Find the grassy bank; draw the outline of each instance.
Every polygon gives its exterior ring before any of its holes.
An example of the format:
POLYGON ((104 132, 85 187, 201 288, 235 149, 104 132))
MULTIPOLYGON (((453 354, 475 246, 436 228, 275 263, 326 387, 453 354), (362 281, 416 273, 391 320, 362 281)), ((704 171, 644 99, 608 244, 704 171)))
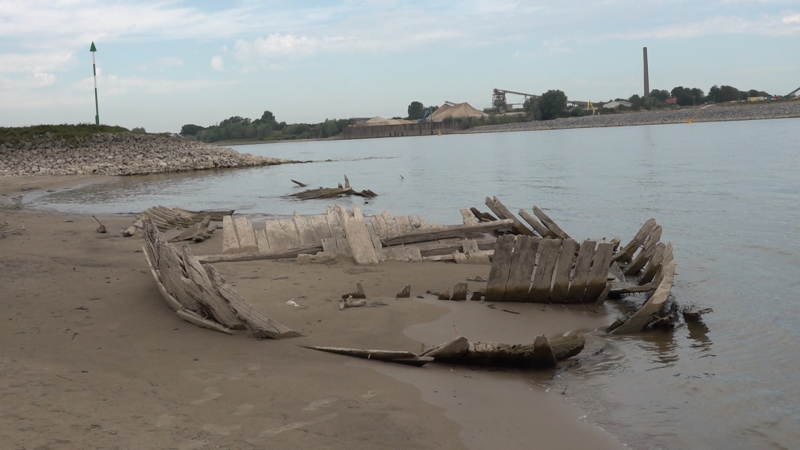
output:
POLYGON ((87 138, 99 133, 119 133, 128 132, 129 130, 125 128, 117 126, 102 125, 98 126, 90 124, 61 124, 59 125, 40 125, 25 127, 0 127, 0 143, 7 144, 15 144, 21 141, 31 141, 44 138, 51 140, 59 141, 63 139, 68 143, 73 144, 77 142, 79 138, 87 138))

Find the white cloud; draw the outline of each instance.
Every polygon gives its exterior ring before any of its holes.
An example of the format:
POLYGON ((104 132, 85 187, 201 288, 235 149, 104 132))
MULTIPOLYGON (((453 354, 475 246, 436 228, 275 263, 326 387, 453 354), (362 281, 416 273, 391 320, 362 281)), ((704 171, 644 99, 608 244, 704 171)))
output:
POLYGON ((69 64, 75 61, 74 53, 35 53, 25 54, 9 53, 7 54, 0 54, 0 73, 34 73, 44 71, 51 71, 60 70, 64 68, 69 64))
POLYGON ((159 65, 164 66, 183 66, 184 63, 182 59, 175 57, 163 57, 158 60, 159 65))
MULTIPOLYGON (((199 90, 217 86, 234 84, 234 81, 225 81, 198 79, 191 80, 178 80, 154 79, 135 76, 128 77, 113 75, 105 75, 98 69, 98 89, 102 95, 116 96, 131 93, 162 94, 199 90)), ((72 89, 78 91, 89 91, 94 89, 93 78, 88 77, 72 85, 72 89)))
POLYGON ((214 56, 211 60, 210 65, 214 70, 223 71, 225 70, 223 58, 220 56, 214 56))

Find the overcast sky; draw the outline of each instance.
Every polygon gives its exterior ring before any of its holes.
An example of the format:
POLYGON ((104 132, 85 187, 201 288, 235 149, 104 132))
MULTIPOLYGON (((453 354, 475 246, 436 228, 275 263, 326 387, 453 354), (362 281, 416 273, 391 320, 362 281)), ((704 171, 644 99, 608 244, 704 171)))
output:
POLYGON ((490 106, 492 87, 538 94, 550 89, 562 89, 570 99, 600 101, 642 93, 642 46, 648 46, 651 88, 698 87, 706 91, 715 83, 785 95, 800 85, 800 1, 762 0, 656 0, 492 1, 485 0, 435 1, 228 1, 0 0, 0 126, 94 122, 94 105, 90 43, 96 42, 101 122, 156 131, 178 131, 183 124, 211 125, 233 115, 257 118, 268 109, 282 122, 317 122, 329 118, 405 116, 409 102, 417 100, 427 105, 467 101, 479 109, 490 106))

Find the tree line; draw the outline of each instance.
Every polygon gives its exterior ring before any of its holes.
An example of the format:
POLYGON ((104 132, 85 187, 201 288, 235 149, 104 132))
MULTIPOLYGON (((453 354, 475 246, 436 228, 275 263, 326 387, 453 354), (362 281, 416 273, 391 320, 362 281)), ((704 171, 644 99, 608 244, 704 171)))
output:
POLYGON ((232 140, 280 140, 303 139, 311 137, 320 137, 325 138, 335 136, 341 133, 343 129, 352 123, 353 119, 327 119, 323 122, 312 124, 302 123, 288 124, 284 122, 278 122, 273 113, 265 110, 260 119, 252 119, 236 116, 226 119, 215 125, 205 127, 193 124, 187 124, 182 126, 180 134, 185 137, 204 142, 212 142, 232 140))

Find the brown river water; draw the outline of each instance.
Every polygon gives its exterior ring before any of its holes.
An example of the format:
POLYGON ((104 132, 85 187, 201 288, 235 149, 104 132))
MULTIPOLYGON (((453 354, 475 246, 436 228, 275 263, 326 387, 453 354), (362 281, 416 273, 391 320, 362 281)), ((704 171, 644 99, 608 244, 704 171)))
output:
MULTIPOLYGON (((673 242, 678 271, 673 293, 680 304, 694 303, 715 310, 699 324, 681 324, 673 331, 612 338, 597 330, 580 364, 553 377, 541 377, 535 382, 563 398, 581 412, 584 421, 598 426, 632 448, 696 449, 745 448, 800 448, 800 168, 800 118, 756 121, 400 138, 242 146, 239 151, 276 157, 319 161, 315 163, 251 169, 123 178, 111 183, 56 193, 34 200, 34 206, 93 213, 119 213, 137 211, 158 204, 188 208, 233 208, 252 217, 320 213, 327 201, 299 202, 282 197, 296 190, 289 180, 294 178, 314 186, 335 186, 346 172, 355 189, 371 189, 380 195, 370 201, 342 199, 341 204, 359 203, 366 213, 420 214, 430 222, 461 223, 459 208, 473 205, 484 211, 483 197, 496 195, 513 211, 538 205, 576 239, 621 236, 626 243, 646 220, 654 216, 664 228, 662 240, 673 242)), ((413 337, 423 332, 411 328, 405 332, 413 337)))

